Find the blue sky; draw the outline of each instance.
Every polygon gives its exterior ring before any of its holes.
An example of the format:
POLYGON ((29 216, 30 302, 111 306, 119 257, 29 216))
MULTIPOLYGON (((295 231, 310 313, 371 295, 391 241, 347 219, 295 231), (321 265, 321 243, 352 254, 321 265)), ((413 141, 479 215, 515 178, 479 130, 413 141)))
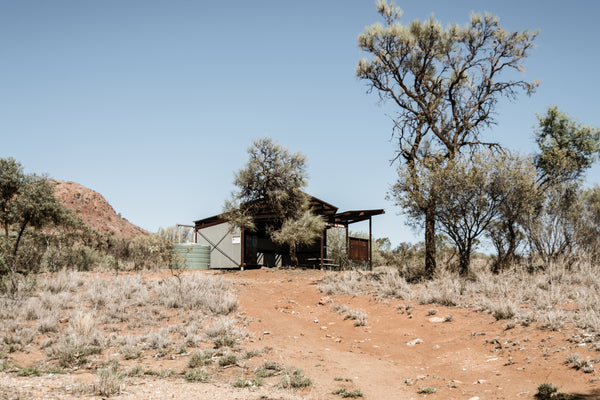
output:
MULTIPOLYGON (((0 157, 13 156, 30 172, 45 173, 56 179, 73 181, 100 192, 121 215, 148 231, 217 214, 233 188, 233 174, 247 162, 246 151, 253 138, 269 135, 291 150, 306 154, 310 178, 308 192, 344 210, 385 208, 386 215, 373 218, 375 236, 391 238, 392 243, 421 240, 421 235, 406 226, 398 208, 384 198, 397 173, 390 163, 395 145, 390 141, 393 107, 379 104, 376 94, 366 94, 366 85, 355 77, 354 69, 361 54, 355 40, 367 25, 380 21, 373 1, 140 1, 1 1, 0 6, 0 157)), ((535 151, 531 135, 536 117, 554 103, 582 123, 599 126, 596 99, 600 89, 597 73, 600 42, 595 31, 600 2, 582 1, 440 1, 398 2, 405 13, 402 21, 427 18, 431 13, 444 24, 467 22, 472 11, 497 13, 504 28, 512 30, 540 29, 535 48, 526 62, 525 80, 542 80, 533 97, 522 96, 514 103, 500 102, 496 124, 484 137, 525 153, 535 151)), ((600 183, 600 170, 596 166, 588 174, 588 184, 600 183)), ((367 225, 356 225, 355 230, 367 230, 367 225)))

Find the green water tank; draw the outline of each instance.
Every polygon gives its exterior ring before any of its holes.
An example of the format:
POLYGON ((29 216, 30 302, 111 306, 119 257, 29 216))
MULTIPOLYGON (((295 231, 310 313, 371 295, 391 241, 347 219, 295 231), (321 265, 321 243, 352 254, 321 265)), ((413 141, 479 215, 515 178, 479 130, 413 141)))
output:
POLYGON ((209 269, 210 261, 210 246, 192 243, 187 244, 176 244, 171 247, 172 258, 174 262, 174 266, 179 268, 194 269, 209 269))

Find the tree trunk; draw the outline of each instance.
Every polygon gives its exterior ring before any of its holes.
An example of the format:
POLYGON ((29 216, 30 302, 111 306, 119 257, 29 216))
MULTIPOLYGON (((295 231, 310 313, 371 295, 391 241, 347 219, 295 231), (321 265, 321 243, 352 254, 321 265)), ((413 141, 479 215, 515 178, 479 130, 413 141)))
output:
POLYGON ((428 279, 432 279, 436 269, 436 253, 435 230, 435 206, 430 203, 425 213, 425 277, 428 279))
POLYGON ((291 263, 294 268, 298 267, 298 259, 296 253, 296 245, 297 244, 294 243, 290 244, 290 255, 291 263))
POLYGON ((516 246, 516 234, 514 224, 510 221, 507 225, 507 229, 506 240, 508 244, 507 248, 505 249, 502 248, 502 239, 497 247, 498 256, 496 261, 493 266, 492 273, 497 274, 509 267, 515 258, 516 246))
POLYGON ((463 249, 459 249, 459 271, 460 275, 464 277, 468 276, 469 272, 470 262, 470 258, 472 249, 472 245, 470 240, 463 249))

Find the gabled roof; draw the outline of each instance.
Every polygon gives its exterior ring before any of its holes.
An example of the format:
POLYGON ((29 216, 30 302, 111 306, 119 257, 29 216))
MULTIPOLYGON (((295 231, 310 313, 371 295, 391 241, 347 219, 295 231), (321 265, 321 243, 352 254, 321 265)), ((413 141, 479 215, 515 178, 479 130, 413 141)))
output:
MULTIPOLYGON (((338 213, 338 207, 310 195, 308 195, 311 209, 315 214, 323 216, 330 223, 346 225, 366 220, 375 215, 385 214, 384 209, 370 210, 357 210, 338 213)), ((221 215, 214 216, 194 221, 196 228, 201 228, 222 223, 227 220, 221 215)), ((267 220, 272 217, 267 214, 263 214, 258 217, 259 220, 267 220)))

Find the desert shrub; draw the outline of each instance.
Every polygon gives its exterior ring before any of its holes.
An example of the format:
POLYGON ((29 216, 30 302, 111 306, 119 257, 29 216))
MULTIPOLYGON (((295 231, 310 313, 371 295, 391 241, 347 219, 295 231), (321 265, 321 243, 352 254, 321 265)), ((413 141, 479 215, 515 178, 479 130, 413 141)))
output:
POLYGON ((81 338, 72 336, 67 336, 69 337, 61 338, 55 346, 49 348, 48 355, 58 360, 59 365, 62 367, 68 367, 86 364, 88 355, 98 354, 102 351, 102 347, 91 345, 81 338))
POLYGON ((333 294, 358 295, 359 294, 365 293, 364 274, 357 271, 349 271, 341 274, 332 272, 328 273, 319 281, 318 288, 320 291, 328 295, 333 294))
POLYGON ((427 387, 419 387, 417 393, 422 394, 432 394, 436 392, 437 391, 435 387, 429 386, 427 387))
POLYGON ((8 345, 18 345, 19 349, 30 344, 33 342, 36 336, 36 331, 27 326, 21 327, 15 327, 14 331, 4 336, 4 343, 8 345))
POLYGON ((25 319, 30 321, 39 319, 42 315, 42 305, 40 300, 36 297, 31 297, 26 299, 21 309, 21 314, 25 319))
POLYGON ((378 274, 377 285, 379 296, 384 297, 396 298, 406 300, 410 299, 411 295, 411 290, 407 282, 397 269, 392 269, 388 268, 378 274))
POLYGON ((543 383, 537 386, 539 387, 537 388, 538 392, 536 393, 535 397, 541 400, 550 400, 553 396, 558 390, 558 388, 553 385, 549 383, 543 383))
POLYGON ((344 320, 349 319, 353 320, 355 326, 362 326, 366 325, 366 321, 368 317, 363 311, 359 310, 354 310, 350 309, 345 305, 340 305, 333 303, 332 307, 337 313, 343 316, 344 320))
POLYGON ((130 241, 129 246, 129 255, 135 270, 140 270, 144 269, 151 270, 155 270, 166 267, 169 261, 170 248, 171 244, 169 240, 158 235, 140 235, 130 241))
POLYGON ((37 366, 26 366, 28 367, 21 368, 17 373, 18 376, 28 377, 29 376, 40 376, 42 373, 37 366))
POLYGON ((261 378, 265 378, 273 376, 279 373, 285 369, 285 367, 278 363, 273 361, 265 361, 262 365, 255 370, 255 375, 261 378))
POLYGON ((136 377, 143 376, 144 374, 144 368, 140 365, 136 365, 132 367, 131 367, 124 372, 124 376, 129 377, 136 377))
POLYGON ((186 381, 193 382, 207 382, 209 378, 208 374, 202 369, 187 369, 184 373, 184 378, 186 381))
POLYGON ((77 311, 70 316, 66 335, 61 337, 56 344, 48 349, 49 356, 57 359, 61 367, 67 367, 85 364, 89 355, 101 353, 107 344, 106 338, 97 330, 96 323, 93 315, 88 312, 77 311))
POLYGON ((587 373, 594 372, 594 368, 592 364, 587 360, 583 359, 579 354, 575 353, 570 353, 566 358, 566 364, 572 368, 578 370, 582 370, 587 373))
POLYGON ((514 317, 516 313, 515 312, 515 305, 508 301, 497 303, 493 303, 491 306, 491 312, 493 317, 497 320, 510 319, 514 317))
POLYGON ((173 345, 173 342, 169 336, 169 331, 165 328, 160 329, 152 331, 145 335, 144 339, 146 343, 149 348, 157 350, 162 355, 166 354, 173 345))
POLYGON ((238 360, 238 356, 234 353, 230 352, 226 352, 225 354, 220 357, 218 362, 219 366, 223 367, 237 364, 238 360))
POLYGON ((228 347, 232 347, 249 336, 248 332, 244 328, 239 328, 236 324, 236 320, 224 317, 222 317, 215 321, 212 326, 206 329, 204 333, 207 338, 213 342, 215 348, 228 347))
POLYGON ((280 388, 291 388, 293 389, 304 388, 312 386, 313 382, 311 379, 303 375, 302 370, 294 368, 290 368, 285 371, 279 384, 280 388))
POLYGON ((37 326, 38 326, 38 331, 43 334, 43 333, 56 332, 58 328, 57 329, 58 322, 56 318, 57 317, 48 316, 46 318, 40 319, 37 326))
POLYGON ((198 309, 208 314, 217 315, 227 315, 233 312, 237 309, 238 305, 236 297, 232 290, 231 285, 227 280, 219 277, 208 277, 197 275, 184 276, 186 277, 166 279, 157 282, 154 287, 154 291, 160 304, 167 307, 172 308, 198 309))
POLYGON ((214 351, 210 350, 206 350, 194 353, 190 358, 187 365, 191 368, 196 368, 209 365, 213 362, 214 351))
POLYGON ((187 326, 179 330, 179 333, 183 340, 183 345, 194 347, 198 346, 198 344, 202 342, 202 335, 198 334, 199 327, 194 321, 187 326))
POLYGON ((344 388, 338 388, 332 392, 332 394, 340 396, 343 398, 355 398, 362 397, 364 396, 362 392, 360 390, 356 389, 349 391, 348 389, 344 388))
POLYGON ((92 391, 99 395, 108 397, 123 392, 125 373, 120 371, 118 363, 113 362, 106 366, 97 370, 96 374, 98 378, 92 387, 92 391))
POLYGON ((129 336, 125 336, 120 338, 119 343, 119 351, 123 356, 124 360, 138 359, 141 355, 141 351, 138 347, 139 339, 138 337, 129 336))
POLYGON ((263 385, 263 381, 261 378, 251 379, 253 380, 247 379, 246 379, 239 377, 241 378, 237 378, 233 383, 233 386, 237 388, 254 387, 259 387, 263 385))
POLYGON ((45 290, 53 294, 56 294, 64 292, 73 292, 82 286, 84 282, 80 275, 70 270, 62 269, 58 272, 53 274, 45 274, 40 277, 38 285, 40 290, 45 290))

